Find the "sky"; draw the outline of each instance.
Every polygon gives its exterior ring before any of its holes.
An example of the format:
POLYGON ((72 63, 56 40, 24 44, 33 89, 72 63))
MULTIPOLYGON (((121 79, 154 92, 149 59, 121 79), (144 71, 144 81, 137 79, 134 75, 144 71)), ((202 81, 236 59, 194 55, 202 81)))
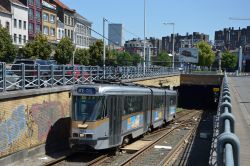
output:
MULTIPOLYGON (((173 31, 173 27, 169 25, 163 25, 164 22, 175 22, 175 33, 179 33, 181 35, 188 33, 198 32, 210 35, 209 36, 209 40, 214 40, 214 32, 218 30, 223 30, 223 28, 234 27, 234 29, 243 28, 250 26, 250 0, 146 0, 146 37, 153 37, 160 38, 163 36, 169 36, 173 31), (230 20, 229 17, 246 18, 249 20, 230 20)), ((96 31, 102 34, 103 30, 103 18, 107 19, 110 23, 122 23, 124 28, 125 28, 123 40, 130 40, 139 37, 143 39, 144 33, 144 0, 60 0, 69 7, 76 10, 80 14, 92 22, 92 28, 96 31)), ((92 32, 92 36, 99 38, 102 37, 92 32)), ((107 25, 105 31, 107 38, 107 25)))

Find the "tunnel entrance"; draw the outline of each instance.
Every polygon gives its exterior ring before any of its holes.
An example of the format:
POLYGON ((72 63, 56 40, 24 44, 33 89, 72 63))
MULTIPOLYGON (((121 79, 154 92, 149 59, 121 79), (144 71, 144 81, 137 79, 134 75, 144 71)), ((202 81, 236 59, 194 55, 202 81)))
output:
POLYGON ((177 87, 178 93, 178 107, 183 108, 188 110, 190 109, 194 109, 202 111, 202 116, 196 132, 196 134, 192 142, 191 141, 191 146, 189 150, 185 150, 182 156, 187 156, 187 165, 197 166, 204 165, 209 165, 209 159, 211 147, 213 132, 214 117, 216 114, 218 103, 220 91, 220 86, 208 85, 182 85, 177 87))
POLYGON ((178 107, 188 109, 192 109, 211 110, 217 110, 219 95, 220 86, 210 85, 204 86, 206 85, 182 85, 176 88, 178 91, 178 107))

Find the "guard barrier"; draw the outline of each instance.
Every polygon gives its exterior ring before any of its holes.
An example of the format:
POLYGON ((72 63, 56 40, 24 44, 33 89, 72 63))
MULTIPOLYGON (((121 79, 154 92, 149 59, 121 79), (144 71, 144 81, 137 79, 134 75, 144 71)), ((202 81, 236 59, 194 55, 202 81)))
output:
POLYGON ((226 73, 225 72, 223 81, 221 87, 221 92, 219 109, 218 113, 219 119, 219 135, 217 139, 217 165, 220 166, 240 166, 239 154, 240 150, 240 142, 238 138, 235 134, 235 130, 234 126, 235 122, 235 118, 232 112, 231 98, 229 89, 228 80, 226 73))
POLYGON ((178 68, 173 69, 168 67, 150 66, 146 66, 145 68, 138 66, 120 66, 116 67, 110 66, 106 66, 104 71, 104 68, 99 66, 67 65, 59 65, 21 64, 7 64, 0 62, 0 93, 3 92, 15 90, 22 90, 34 88, 45 88, 43 87, 52 88, 58 86, 72 85, 79 84, 84 84, 93 82, 96 80, 104 79, 117 80, 123 80, 141 78, 166 75, 179 74, 178 68))

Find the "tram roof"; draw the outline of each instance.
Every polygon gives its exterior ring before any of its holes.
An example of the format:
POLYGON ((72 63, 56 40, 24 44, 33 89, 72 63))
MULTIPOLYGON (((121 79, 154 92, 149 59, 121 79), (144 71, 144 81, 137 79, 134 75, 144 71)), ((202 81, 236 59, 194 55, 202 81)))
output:
POLYGON ((156 94, 165 94, 165 90, 169 95, 170 93, 177 94, 175 93, 177 92, 164 89, 151 88, 147 87, 133 86, 129 86, 113 84, 87 84, 85 85, 81 85, 75 86, 72 92, 73 94, 78 95, 82 95, 77 92, 78 87, 79 88, 94 88, 96 91, 96 93, 90 95, 127 95, 137 95, 142 94, 147 95, 151 94, 151 90, 149 89, 152 89, 153 93, 156 94))

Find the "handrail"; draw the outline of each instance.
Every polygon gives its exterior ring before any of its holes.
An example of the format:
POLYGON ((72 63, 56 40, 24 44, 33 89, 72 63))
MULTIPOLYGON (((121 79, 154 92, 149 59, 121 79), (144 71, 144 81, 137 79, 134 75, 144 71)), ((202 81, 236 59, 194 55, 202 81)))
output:
POLYGON ((221 87, 221 92, 219 108, 218 114, 219 118, 219 135, 217 138, 217 150, 216 148, 217 156, 217 165, 220 166, 239 166, 240 164, 239 154, 240 148, 240 143, 239 138, 235 135, 234 130, 235 119, 232 113, 232 109, 230 93, 229 88, 228 79, 226 74, 225 72, 221 87))
POLYGON ((48 87, 53 88, 51 87, 70 85, 91 83, 96 80, 99 80, 104 78, 113 80, 123 80, 156 76, 176 74, 180 74, 178 68, 172 69, 173 68, 154 66, 147 66, 144 73, 143 67, 133 66, 118 66, 120 67, 106 66, 105 69, 105 78, 103 71, 103 67, 96 66, 92 66, 74 65, 75 66, 67 65, 42 65, 17 64, 6 64, 0 61, 0 93, 12 90, 24 90, 32 88, 39 88, 48 87))

